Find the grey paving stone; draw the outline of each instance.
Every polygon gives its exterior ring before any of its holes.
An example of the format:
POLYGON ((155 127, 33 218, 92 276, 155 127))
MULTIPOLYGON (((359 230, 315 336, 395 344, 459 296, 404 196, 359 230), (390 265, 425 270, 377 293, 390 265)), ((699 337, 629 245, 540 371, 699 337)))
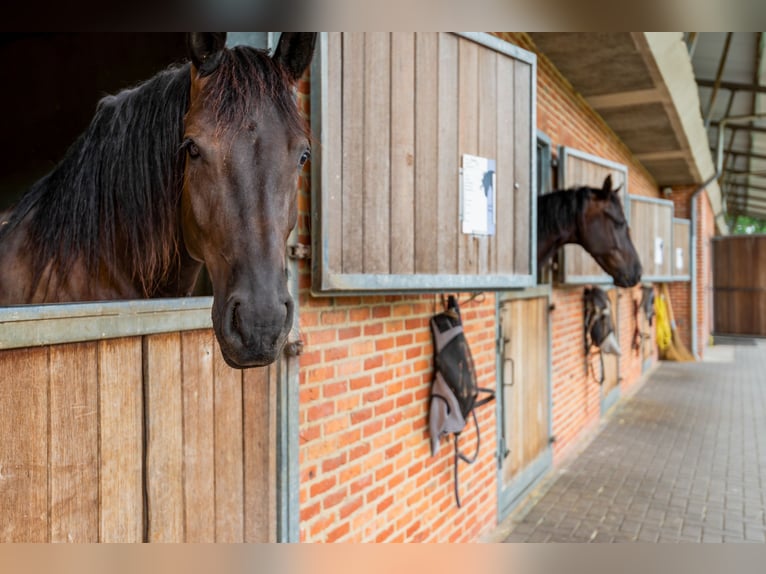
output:
POLYGON ((753 345, 734 345, 732 363, 663 363, 638 392, 618 405, 596 438, 580 454, 558 470, 556 479, 534 508, 515 527, 506 541, 617 542, 766 542, 766 376, 766 340, 753 345))

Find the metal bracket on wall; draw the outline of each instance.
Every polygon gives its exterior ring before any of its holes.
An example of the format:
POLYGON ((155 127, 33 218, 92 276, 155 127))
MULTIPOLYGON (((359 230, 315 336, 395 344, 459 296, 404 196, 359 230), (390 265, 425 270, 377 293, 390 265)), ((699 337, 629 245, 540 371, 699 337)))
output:
POLYGON ((296 260, 311 260, 311 246, 307 244, 299 244, 288 245, 288 258, 296 260))

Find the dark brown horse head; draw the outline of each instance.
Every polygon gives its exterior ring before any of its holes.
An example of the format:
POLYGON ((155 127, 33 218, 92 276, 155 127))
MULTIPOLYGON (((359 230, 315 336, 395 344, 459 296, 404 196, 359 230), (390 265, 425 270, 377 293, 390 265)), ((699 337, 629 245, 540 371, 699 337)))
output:
POLYGON ((242 368, 269 364, 279 356, 293 322, 293 302, 287 287, 286 241, 297 220, 296 198, 299 175, 309 157, 309 136, 295 101, 294 86, 311 62, 316 35, 309 33, 283 33, 274 56, 246 47, 225 48, 225 34, 199 33, 190 36, 189 45, 191 60, 191 100, 184 124, 183 145, 186 155, 182 200, 182 227, 185 246, 191 256, 207 266, 213 285, 212 321, 223 355, 230 366, 242 368))
POLYGON ((587 201, 578 221, 578 241, 608 274, 612 276, 616 285, 622 287, 632 287, 640 281, 642 270, 640 259, 631 239, 629 227, 618 195, 619 187, 613 189, 611 175, 605 178, 602 189, 589 188, 587 201))

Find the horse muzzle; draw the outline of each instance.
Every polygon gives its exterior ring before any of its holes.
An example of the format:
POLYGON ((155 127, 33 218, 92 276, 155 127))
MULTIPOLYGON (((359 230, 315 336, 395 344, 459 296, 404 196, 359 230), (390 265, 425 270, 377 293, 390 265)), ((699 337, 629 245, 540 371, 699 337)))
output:
POLYGON ((266 311, 249 304, 242 298, 233 295, 227 301, 221 313, 215 314, 213 319, 214 327, 220 346, 222 355, 229 366, 240 369, 266 366, 276 361, 279 357, 286 341, 293 319, 294 303, 288 295, 287 300, 276 304, 266 311))

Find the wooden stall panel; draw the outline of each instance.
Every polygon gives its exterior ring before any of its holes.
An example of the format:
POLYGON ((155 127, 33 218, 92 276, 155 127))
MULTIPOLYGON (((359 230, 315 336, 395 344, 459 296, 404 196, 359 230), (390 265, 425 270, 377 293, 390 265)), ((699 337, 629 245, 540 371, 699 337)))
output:
POLYGON ((98 353, 96 342, 52 346, 50 350, 50 504, 51 542, 68 542, 85 543, 99 541, 99 454, 98 353))
POLYGON ((49 418, 48 389, 49 383, 48 348, 0 351, 0 541, 5 542, 49 542, 48 497, 48 436, 49 418))
POLYGON ((672 275, 680 280, 690 280, 690 221, 686 219, 673 218, 673 246, 671 254, 672 264, 672 275))
MULTIPOLYGON (((603 405, 609 407, 616 398, 612 394, 618 388, 620 380, 619 369, 620 371, 620 357, 614 354, 606 353, 602 353, 603 375, 604 379, 601 388, 601 400, 603 405)), ((619 314, 619 293, 618 289, 614 288, 607 291, 607 295, 609 299, 610 311, 613 323, 615 336, 619 339, 619 323, 620 319, 619 314)), ((601 352, 594 349, 597 354, 601 352)))
POLYGON ((183 477, 185 512, 185 541, 191 543, 206 543, 215 542, 215 493, 211 485, 215 484, 214 399, 213 355, 217 352, 213 331, 199 330, 181 333, 183 424, 183 450, 184 468, 183 477))
MULTIPOLYGON (((566 189, 584 186, 601 188, 606 177, 611 174, 614 187, 619 187, 619 194, 627 213, 628 207, 626 200, 627 196, 627 167, 571 148, 561 147, 559 155, 560 167, 559 188, 566 189)), ((565 245, 560 256, 564 258, 561 267, 561 282, 573 284, 599 284, 610 283, 614 281, 585 250, 578 245, 565 245)))
POLYGON ((0 351, 0 539, 4 542, 127 542, 156 541, 181 542, 277 542, 277 410, 280 366, 242 371, 229 368, 222 359, 212 329, 0 351))
POLYGON ((141 542, 144 538, 143 458, 143 434, 144 412, 142 381, 142 342, 140 337, 127 338, 102 341, 98 343, 99 398, 100 412, 100 542, 141 542))
POLYGON ((674 260, 672 247, 673 243, 673 219, 674 209, 671 201, 639 196, 630 196, 630 221, 631 235, 643 267, 642 281, 672 281, 674 260))
POLYGON ((321 132, 322 146, 315 160, 314 204, 319 206, 315 221, 313 283, 315 292, 427 291, 453 289, 517 287, 534 284, 534 261, 531 255, 535 208, 530 199, 532 177, 536 62, 535 55, 488 36, 425 33, 323 33, 320 69, 314 71, 314 122, 321 132), (496 229, 493 235, 462 234, 460 172, 464 153, 496 160, 496 229))
POLYGON ((766 336, 766 235, 758 236, 731 236, 716 238, 713 242, 714 320, 714 331, 718 334, 749 335, 766 336))
POLYGON ((146 458, 147 534, 149 542, 172 542, 184 539, 183 456, 183 402, 182 398, 180 336, 179 332, 145 337, 144 344, 144 374, 146 422, 146 458))

